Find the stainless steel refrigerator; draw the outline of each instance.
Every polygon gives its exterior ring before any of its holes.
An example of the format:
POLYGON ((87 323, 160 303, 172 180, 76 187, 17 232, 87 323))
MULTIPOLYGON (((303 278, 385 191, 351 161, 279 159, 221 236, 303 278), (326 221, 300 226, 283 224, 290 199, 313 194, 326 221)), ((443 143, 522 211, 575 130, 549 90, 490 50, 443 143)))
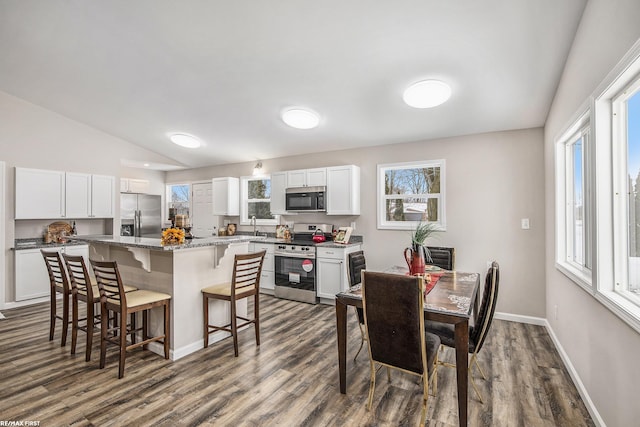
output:
POLYGON ((133 194, 121 193, 121 236, 149 237, 160 238, 162 225, 161 212, 161 195, 133 194))

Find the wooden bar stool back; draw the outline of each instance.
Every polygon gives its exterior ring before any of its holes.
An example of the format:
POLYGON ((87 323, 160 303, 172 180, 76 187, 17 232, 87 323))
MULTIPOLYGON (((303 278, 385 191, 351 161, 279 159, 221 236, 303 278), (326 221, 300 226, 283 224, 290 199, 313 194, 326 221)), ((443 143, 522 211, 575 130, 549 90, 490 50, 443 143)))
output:
POLYGON ((215 285, 202 289, 203 298, 204 334, 204 348, 208 347, 210 333, 217 331, 225 331, 233 334, 234 354, 238 357, 238 343, 237 332, 239 328, 253 323, 255 328, 256 346, 260 346, 259 325, 259 288, 262 266, 266 251, 244 254, 236 254, 234 260, 234 266, 231 283, 224 283, 215 285), (209 299, 216 299, 230 302, 230 323, 223 326, 209 325, 209 299), (237 316, 236 301, 250 296, 254 296, 254 315, 253 319, 237 316), (238 325, 238 319, 245 322, 238 325))
POLYGON ((126 352, 141 346, 146 349, 147 344, 156 341, 164 343, 164 358, 169 360, 170 330, 170 307, 171 295, 159 292, 144 290, 138 290, 126 292, 116 261, 98 261, 90 260, 96 279, 100 295, 101 313, 101 344, 100 369, 104 368, 105 364, 107 343, 113 344, 119 347, 119 379, 124 376, 126 352), (164 326, 163 334, 151 337, 148 332, 149 320, 149 310, 154 307, 164 307, 164 326), (128 327, 126 320, 130 315, 142 311, 143 328, 137 329, 134 325, 128 327), (120 318, 119 325, 110 327, 108 320, 109 312, 113 312, 120 318), (132 338, 131 344, 127 345, 127 335, 142 331, 142 341, 137 342, 132 338))
POLYGON ((47 269, 49 275, 50 285, 50 326, 49 341, 53 340, 55 329, 56 318, 62 320, 62 331, 61 346, 64 347, 66 343, 69 321, 69 298, 71 294, 68 278, 58 251, 49 251, 41 250, 47 269), (57 314, 57 294, 61 294, 63 302, 63 311, 62 316, 57 314))
POLYGON ((87 334, 86 340, 85 357, 85 361, 90 361, 91 354, 92 340, 95 326, 99 323, 99 317, 94 311, 95 306, 100 300, 99 291, 96 283, 91 279, 85 264, 83 256, 74 256, 67 254, 63 254, 63 256, 68 273, 71 286, 72 302, 72 335, 71 354, 75 354, 77 339, 77 333, 79 329, 83 331, 87 334), (79 312, 78 301, 82 301, 86 303, 86 318, 79 318, 79 312), (81 321, 85 325, 80 325, 81 321))

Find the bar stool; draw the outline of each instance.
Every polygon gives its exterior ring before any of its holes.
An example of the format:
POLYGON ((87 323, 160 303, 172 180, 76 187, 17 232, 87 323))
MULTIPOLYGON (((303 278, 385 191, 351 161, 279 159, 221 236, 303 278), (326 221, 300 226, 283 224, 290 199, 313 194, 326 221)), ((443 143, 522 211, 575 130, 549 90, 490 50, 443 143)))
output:
POLYGON ((98 261, 90 260, 96 279, 100 295, 101 311, 101 344, 100 369, 104 369, 106 356, 106 344, 110 343, 119 346, 119 370, 118 379, 124 376, 126 352, 141 346, 145 349, 148 343, 158 341, 164 344, 164 358, 169 360, 170 330, 170 307, 171 295, 147 290, 138 290, 126 293, 116 262, 112 261, 98 261), (162 335, 148 337, 149 309, 159 306, 164 308, 164 330, 162 335), (129 329, 126 320, 129 316, 141 311, 143 315, 143 327, 138 329, 133 324, 129 329), (119 326, 110 327, 108 323, 108 315, 110 311, 119 316, 120 320, 119 326), (142 331, 142 342, 136 342, 132 335, 132 343, 127 346, 127 335, 136 333, 142 331), (108 333, 112 331, 115 335, 110 337, 108 333))
POLYGON ((46 251, 41 249, 42 254, 48 271, 50 283, 50 328, 49 341, 53 341, 56 319, 62 320, 62 332, 61 347, 65 347, 66 343, 69 321, 69 298, 71 294, 67 275, 58 251, 46 251), (63 312, 61 317, 57 313, 57 306, 56 302, 58 293, 62 294, 63 306, 63 312))
POLYGON ((224 331, 229 332, 233 335, 234 351, 235 357, 239 357, 237 332, 239 328, 253 323, 255 328, 256 345, 260 346, 259 327, 259 285, 263 262, 266 251, 256 253, 238 254, 234 256, 234 268, 231 283, 223 283, 202 289, 203 299, 203 308, 204 348, 208 347, 210 333, 217 331, 224 331), (209 325, 209 299, 216 299, 230 302, 230 323, 223 326, 209 325), (250 319, 236 315, 236 301, 254 295, 254 318, 250 319), (245 323, 238 324, 237 319, 243 320, 245 323))
MULTIPOLYGON (((85 354, 85 361, 90 361, 92 344, 94 331, 94 327, 99 325, 100 317, 95 311, 95 304, 100 303, 100 296, 98 287, 96 281, 90 277, 83 256, 74 256, 67 254, 63 254, 63 257, 69 277, 72 299, 72 335, 71 354, 75 354, 77 339, 77 331, 82 330, 87 334, 85 354), (84 301, 86 304, 86 318, 79 318, 79 312, 78 301, 84 301), (81 326, 79 322, 85 322, 85 326, 81 326)), ((129 292, 137 290, 135 286, 124 285, 125 292, 129 292)))

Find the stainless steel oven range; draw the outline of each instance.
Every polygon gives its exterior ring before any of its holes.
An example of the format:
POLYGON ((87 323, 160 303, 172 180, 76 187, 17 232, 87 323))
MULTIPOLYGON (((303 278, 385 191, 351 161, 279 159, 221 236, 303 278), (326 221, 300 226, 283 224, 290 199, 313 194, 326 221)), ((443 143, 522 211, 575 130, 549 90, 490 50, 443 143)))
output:
POLYGON ((275 274, 275 288, 274 293, 276 297, 314 304, 317 304, 316 285, 316 250, 312 238, 318 229, 330 237, 332 232, 332 225, 324 224, 294 224, 294 239, 290 242, 275 245, 274 250, 275 274))

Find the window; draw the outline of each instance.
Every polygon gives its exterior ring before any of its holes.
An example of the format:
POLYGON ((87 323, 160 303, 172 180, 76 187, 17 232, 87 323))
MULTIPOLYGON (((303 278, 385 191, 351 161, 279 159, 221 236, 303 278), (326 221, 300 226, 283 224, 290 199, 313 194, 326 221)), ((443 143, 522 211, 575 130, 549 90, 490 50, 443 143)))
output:
POLYGON ((621 185, 623 197, 618 198, 615 221, 619 221, 622 225, 614 236, 615 260, 620 264, 616 270, 615 291, 640 306, 640 79, 636 79, 628 88, 619 93, 612 103, 613 110, 612 123, 614 144, 617 148, 614 153, 614 173, 618 174, 618 181, 621 185))
POLYGON ((378 165, 378 229, 413 229, 418 222, 431 222, 439 225, 441 229, 445 231, 444 189, 445 160, 426 161, 378 165))
POLYGON ((558 244, 556 258, 557 264, 569 274, 573 275, 587 287, 591 287, 591 212, 589 203, 591 191, 590 181, 591 173, 587 160, 590 149, 590 131, 589 112, 582 114, 563 134, 557 141, 556 159, 557 165, 557 206, 558 210, 557 219, 558 244))
POLYGON ((589 101, 590 107, 558 138, 556 148, 556 267, 590 293, 607 308, 640 333, 640 41, 638 41, 595 91, 589 101))
POLYGON ((191 194, 190 184, 174 184, 170 185, 167 185, 167 198, 168 202, 167 205, 168 218, 172 220, 175 215, 180 214, 189 215, 190 203, 190 192, 191 194))
POLYGON ((241 178, 241 224, 250 224, 252 216, 256 217, 256 224, 263 225, 271 224, 276 225, 278 221, 277 217, 271 213, 271 205, 270 201, 271 195, 271 180, 269 176, 258 177, 250 176, 241 178))

